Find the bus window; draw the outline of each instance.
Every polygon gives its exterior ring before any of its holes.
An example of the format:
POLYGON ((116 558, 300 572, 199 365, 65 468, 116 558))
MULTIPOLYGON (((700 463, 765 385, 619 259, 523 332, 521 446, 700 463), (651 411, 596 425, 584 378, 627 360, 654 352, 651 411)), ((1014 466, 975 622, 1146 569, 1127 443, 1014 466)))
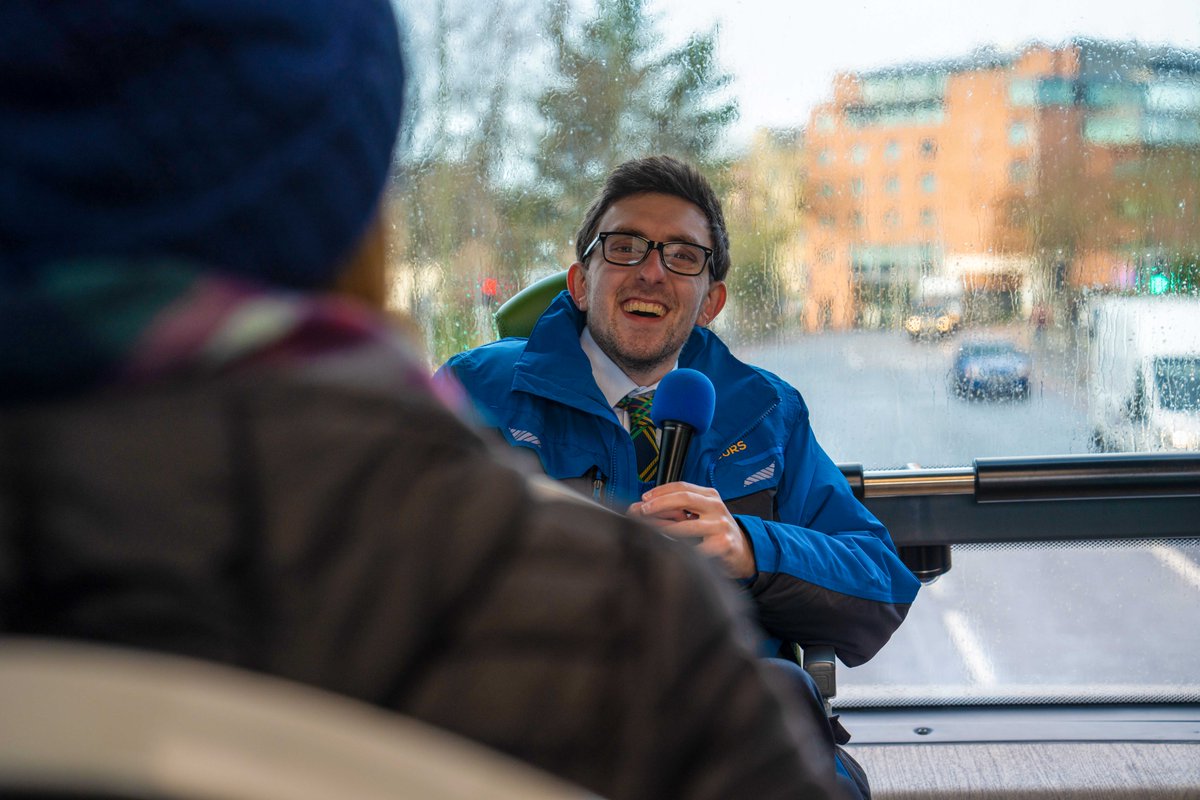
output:
MULTIPOLYGON (((996 3, 962 12, 943 3, 719 3, 714 0, 599 0, 595 3, 421 0, 407 4, 420 108, 392 201, 394 305, 419 322, 431 363, 496 336, 491 317, 498 303, 574 261, 574 230, 605 172, 624 159, 666 151, 701 165, 723 190, 733 255, 729 304, 713 325, 742 358, 782 375, 804 394, 818 438, 834 459, 880 470, 961 467, 985 457, 1200 450, 1200 22, 1193 0, 1152 0, 1130 15, 1128 5, 996 3)), ((1090 702, 1123 698, 1200 701, 1200 628, 1191 612, 1200 600, 1200 550, 1192 539, 1154 539, 956 547, 951 571, 925 590, 892 642, 871 663, 839 674, 841 704, 1090 702)))

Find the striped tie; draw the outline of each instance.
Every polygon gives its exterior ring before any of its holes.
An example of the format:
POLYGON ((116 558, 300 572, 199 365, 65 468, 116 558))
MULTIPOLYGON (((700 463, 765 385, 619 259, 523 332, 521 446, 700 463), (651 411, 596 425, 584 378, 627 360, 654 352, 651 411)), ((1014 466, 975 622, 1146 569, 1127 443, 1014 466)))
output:
POLYGON ((654 480, 658 468, 659 452, 656 429, 651 421, 652 391, 638 396, 627 396, 617 403, 617 407, 628 411, 630 418, 630 433, 636 453, 640 481, 645 484, 654 480))

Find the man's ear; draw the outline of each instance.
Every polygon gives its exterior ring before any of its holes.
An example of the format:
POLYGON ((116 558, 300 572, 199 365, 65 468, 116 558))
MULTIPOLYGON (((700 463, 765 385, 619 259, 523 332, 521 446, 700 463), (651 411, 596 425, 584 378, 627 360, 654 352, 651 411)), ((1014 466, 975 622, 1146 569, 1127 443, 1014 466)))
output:
POLYGON ((714 281, 710 286, 703 301, 695 324, 699 326, 706 326, 715 319, 723 308, 727 298, 727 290, 724 281, 714 281))
POLYGON ((569 267, 567 275, 567 284, 568 290, 577 307, 582 311, 587 312, 587 269, 579 262, 575 262, 569 267))

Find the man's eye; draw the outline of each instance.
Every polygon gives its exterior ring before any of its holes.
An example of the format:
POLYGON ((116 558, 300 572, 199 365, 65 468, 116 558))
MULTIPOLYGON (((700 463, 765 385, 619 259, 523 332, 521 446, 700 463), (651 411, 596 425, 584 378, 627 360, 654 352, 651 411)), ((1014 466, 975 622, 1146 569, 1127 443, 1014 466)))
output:
POLYGON ((668 257, 674 261, 686 263, 695 263, 698 259, 696 253, 686 248, 682 248, 677 250, 668 251, 668 257))

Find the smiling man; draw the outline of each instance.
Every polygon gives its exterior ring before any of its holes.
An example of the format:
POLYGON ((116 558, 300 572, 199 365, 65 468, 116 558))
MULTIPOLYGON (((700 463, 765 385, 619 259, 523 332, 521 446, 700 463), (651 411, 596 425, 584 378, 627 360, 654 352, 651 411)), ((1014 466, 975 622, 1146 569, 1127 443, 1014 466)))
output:
POLYGON ((804 401, 796 390, 777 376, 739 361, 706 326, 718 316, 727 299, 724 278, 730 267, 729 243, 721 205, 708 181, 695 168, 667 156, 628 161, 612 171, 576 235, 577 261, 568 268, 568 286, 541 316, 528 339, 507 338, 455 356, 437 374, 444 381, 452 373, 474 400, 482 416, 514 446, 535 451, 545 473, 654 526, 669 537, 693 542, 745 589, 768 636, 762 654, 775 657, 786 642, 832 646, 845 665, 858 665, 873 656, 902 621, 919 584, 899 559, 887 530, 855 497, 841 473, 815 440, 804 401), (655 433, 644 409, 660 380, 678 366, 707 374, 717 390, 712 428, 692 440, 680 481, 654 487, 655 433))
POLYGON ((725 277, 730 267, 729 240, 720 203, 708 181, 695 168, 667 156, 628 161, 612 171, 576 235, 577 261, 568 268, 568 291, 558 295, 526 339, 508 338, 453 357, 438 374, 443 380, 451 372, 475 401, 482 415, 514 446, 534 450, 548 475, 582 489, 595 499, 648 522, 670 537, 693 541, 746 589, 771 640, 765 647, 771 656, 781 642, 833 645, 842 662, 855 666, 874 655, 904 618, 919 584, 899 559, 887 530, 853 495, 844 477, 814 439, 805 403, 797 391, 777 376, 739 361, 706 326, 718 316, 726 301, 725 277), (717 390, 716 410, 710 430, 692 440, 681 481, 653 487, 654 431, 645 429, 643 406, 665 374, 682 365, 708 375, 717 390))

